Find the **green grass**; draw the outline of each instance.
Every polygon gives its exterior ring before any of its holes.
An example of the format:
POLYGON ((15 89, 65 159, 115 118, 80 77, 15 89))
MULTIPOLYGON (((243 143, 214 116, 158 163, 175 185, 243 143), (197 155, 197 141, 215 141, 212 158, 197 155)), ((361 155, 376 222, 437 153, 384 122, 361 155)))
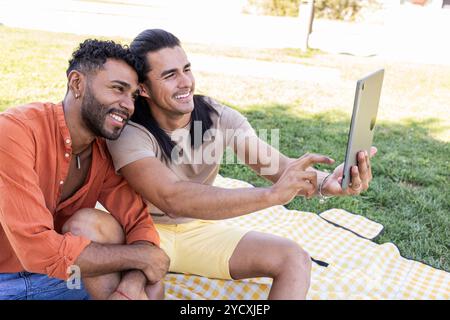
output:
MULTIPOLYGON (((436 140, 429 135, 428 123, 424 121, 413 121, 401 123, 383 121, 377 125, 374 144, 378 147, 379 151, 372 163, 375 178, 369 190, 358 197, 331 198, 322 205, 317 199, 307 200, 298 197, 286 207, 311 212, 321 212, 331 208, 341 208, 367 217, 382 224, 385 228, 383 234, 374 241, 378 243, 392 242, 396 244, 404 257, 420 261, 445 270, 450 270, 450 214, 450 197, 448 192, 450 165, 450 144, 436 140)), ((294 107, 283 105, 255 105, 244 112, 256 128, 280 128, 280 150, 288 156, 295 157, 306 152, 315 152, 329 155, 339 162, 343 161, 348 130, 348 115, 336 110, 331 117, 330 113, 320 113, 305 116, 296 114, 294 107)), ((270 184, 242 165, 223 165, 220 174, 248 181, 257 186, 266 186, 270 184)), ((322 167, 329 170, 333 167, 322 167)))
MULTIPOLYGON (((450 196, 448 190, 450 175, 450 121, 448 103, 450 99, 450 67, 384 61, 377 58, 362 58, 311 52, 303 56, 291 50, 265 50, 207 46, 198 44, 184 44, 187 53, 212 54, 229 57, 252 58, 268 61, 287 62, 339 70, 341 83, 310 83, 196 72, 197 92, 210 95, 244 113, 256 129, 280 128, 280 150, 289 156, 295 157, 307 152, 326 153, 341 163, 344 156, 354 89, 354 79, 382 65, 387 69, 374 143, 380 151, 373 160, 374 179, 369 190, 358 197, 332 198, 322 205, 316 199, 308 200, 298 198, 288 205, 289 208, 319 213, 335 206, 365 216, 384 225, 384 233, 374 241, 379 243, 392 242, 397 245, 403 257, 420 261, 450 272, 450 196)), ((80 36, 15 29, 0 26, 0 112, 12 106, 35 101, 61 101, 66 89, 65 69, 72 51, 87 36, 80 36)), ((243 165, 223 165, 220 172, 225 176, 241 179, 258 186, 269 185, 243 165)), ((130 39, 116 39, 126 44, 130 39)))

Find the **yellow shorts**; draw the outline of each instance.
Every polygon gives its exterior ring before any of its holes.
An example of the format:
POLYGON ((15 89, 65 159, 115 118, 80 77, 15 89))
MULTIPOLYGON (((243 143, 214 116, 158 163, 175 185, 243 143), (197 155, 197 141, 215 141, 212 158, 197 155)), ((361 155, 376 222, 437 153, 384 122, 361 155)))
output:
POLYGON ((155 224, 159 233, 161 242, 161 248, 167 253, 170 258, 170 272, 199 275, 210 278, 225 279, 231 279, 229 268, 229 261, 234 251, 242 237, 250 230, 233 226, 229 226, 222 223, 213 221, 196 220, 187 223, 179 224, 155 224))

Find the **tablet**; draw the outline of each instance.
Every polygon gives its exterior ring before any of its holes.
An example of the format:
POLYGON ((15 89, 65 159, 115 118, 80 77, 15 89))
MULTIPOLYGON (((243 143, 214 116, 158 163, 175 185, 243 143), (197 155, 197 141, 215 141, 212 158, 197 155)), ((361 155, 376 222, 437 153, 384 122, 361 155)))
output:
POLYGON ((370 149, 372 145, 373 138, 379 102, 384 74, 384 69, 381 69, 357 81, 353 110, 348 138, 342 183, 342 187, 345 191, 351 181, 351 176, 350 171, 351 167, 357 165, 357 152, 366 150, 370 155, 370 149))

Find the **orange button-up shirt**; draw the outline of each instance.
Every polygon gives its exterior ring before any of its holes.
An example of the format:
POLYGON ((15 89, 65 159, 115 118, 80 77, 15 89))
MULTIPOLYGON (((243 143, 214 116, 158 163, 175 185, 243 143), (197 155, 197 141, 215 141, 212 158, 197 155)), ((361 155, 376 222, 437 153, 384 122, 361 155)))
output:
POLYGON ((69 233, 61 234, 62 225, 78 210, 84 208, 94 208, 98 201, 112 214, 123 227, 128 245, 141 239, 159 245, 159 237, 143 201, 120 176, 116 175, 104 139, 98 138, 94 141, 92 149, 92 164, 85 184, 72 196, 64 201, 60 201, 63 186, 67 176, 72 155, 72 140, 65 119, 62 104, 34 103, 28 105, 12 108, 0 114, 0 273, 8 273, 24 271, 45 274, 55 278, 68 279, 67 271, 91 240, 69 233))

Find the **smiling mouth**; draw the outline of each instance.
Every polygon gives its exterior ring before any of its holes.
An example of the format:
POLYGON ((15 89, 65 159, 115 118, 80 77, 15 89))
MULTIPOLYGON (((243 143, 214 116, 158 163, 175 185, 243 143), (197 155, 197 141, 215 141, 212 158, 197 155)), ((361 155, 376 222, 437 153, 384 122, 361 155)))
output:
POLYGON ((109 113, 109 116, 111 117, 115 120, 121 123, 124 123, 128 121, 128 116, 121 115, 117 113, 113 112, 109 113))
POLYGON ((192 91, 189 91, 184 94, 179 94, 174 96, 175 98, 175 99, 179 100, 184 99, 190 96, 191 92, 192 91))

